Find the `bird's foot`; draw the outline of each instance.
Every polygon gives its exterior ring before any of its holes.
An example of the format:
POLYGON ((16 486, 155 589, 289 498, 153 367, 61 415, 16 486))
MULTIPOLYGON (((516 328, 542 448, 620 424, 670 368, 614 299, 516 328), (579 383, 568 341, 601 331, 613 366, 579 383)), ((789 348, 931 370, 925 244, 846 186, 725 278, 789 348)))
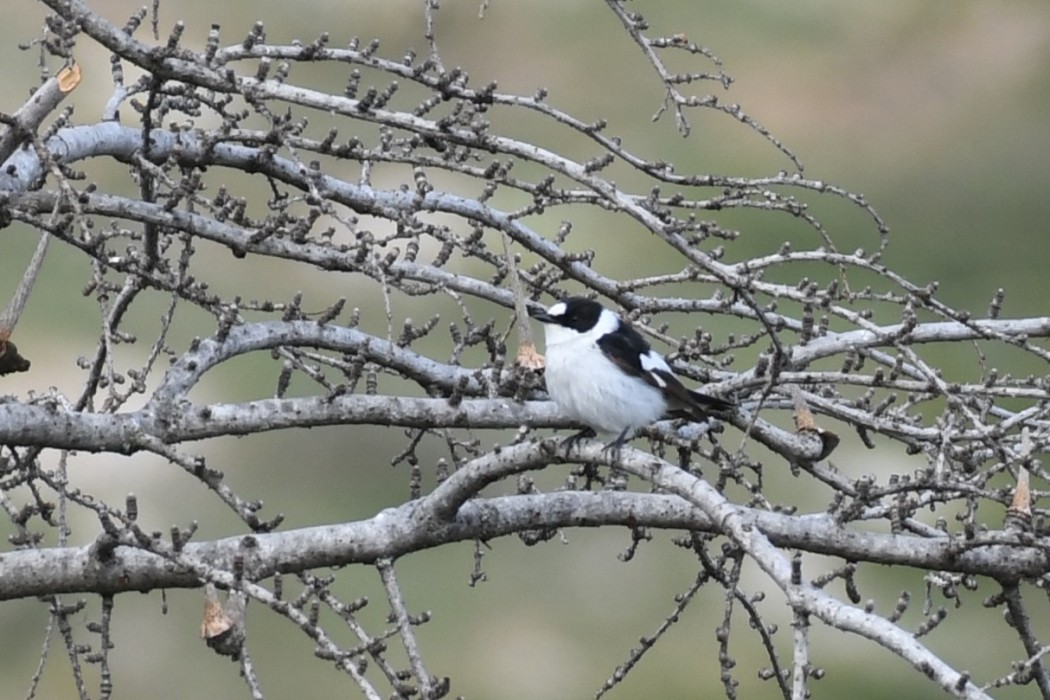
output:
MULTIPOLYGON (((600 486, 604 486, 604 480, 600 475, 598 471, 597 464, 591 461, 587 461, 581 465, 578 469, 572 473, 576 476, 582 476, 585 481, 583 489, 590 492, 596 483, 600 486)), ((597 432, 591 428, 587 428, 566 438, 559 443, 559 449, 566 449, 566 457, 570 453, 574 446, 583 440, 596 438, 597 432)))
POLYGON ((559 444, 560 449, 564 449, 567 453, 571 451, 573 447, 577 446, 579 442, 585 439, 590 439, 596 437, 596 433, 593 429, 588 427, 575 434, 568 437, 561 441, 560 446, 559 444))

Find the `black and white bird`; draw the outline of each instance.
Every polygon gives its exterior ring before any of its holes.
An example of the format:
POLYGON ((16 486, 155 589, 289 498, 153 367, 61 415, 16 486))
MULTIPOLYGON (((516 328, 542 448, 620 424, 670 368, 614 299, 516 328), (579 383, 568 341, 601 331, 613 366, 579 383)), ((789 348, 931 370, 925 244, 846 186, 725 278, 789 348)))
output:
POLYGON ((617 449, 639 429, 665 417, 704 419, 711 415, 730 411, 734 405, 729 401, 687 389, 673 374, 665 359, 651 348, 647 341, 614 313, 595 301, 579 297, 570 297, 556 303, 543 312, 533 312, 532 316, 544 324, 546 347, 546 382, 548 393, 565 414, 589 427, 568 440, 569 444, 585 437, 594 437, 597 431, 618 435, 609 448, 617 449))

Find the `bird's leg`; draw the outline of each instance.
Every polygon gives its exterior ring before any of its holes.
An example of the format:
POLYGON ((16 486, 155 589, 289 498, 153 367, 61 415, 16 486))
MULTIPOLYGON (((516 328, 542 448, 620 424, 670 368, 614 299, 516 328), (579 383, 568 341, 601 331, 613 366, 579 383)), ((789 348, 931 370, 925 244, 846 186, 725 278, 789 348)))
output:
POLYGON ((603 452, 608 452, 615 461, 619 461, 623 445, 625 444, 632 431, 632 427, 629 426, 623 430, 616 439, 603 448, 603 452))
MULTIPOLYGON (((595 482, 603 486, 604 481, 598 472, 597 466, 594 462, 588 461, 582 465, 578 473, 585 478, 584 490, 590 491, 595 482)), ((597 434, 595 430, 588 427, 575 434, 568 437, 560 443, 560 447, 566 449, 567 455, 581 440, 595 438, 597 434)))
POLYGON ((560 443, 559 447, 566 450, 567 453, 582 440, 596 437, 596 433, 592 428, 588 427, 579 432, 566 438, 560 443))

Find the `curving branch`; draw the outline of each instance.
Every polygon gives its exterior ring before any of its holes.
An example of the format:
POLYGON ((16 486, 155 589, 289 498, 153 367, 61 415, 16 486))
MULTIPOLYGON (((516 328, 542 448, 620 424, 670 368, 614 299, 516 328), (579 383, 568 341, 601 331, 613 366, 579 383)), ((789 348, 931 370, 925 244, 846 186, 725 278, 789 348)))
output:
MULTIPOLYGON (((405 504, 360 521, 183 544, 182 554, 220 570, 231 570, 248 537, 260 556, 253 573, 259 581, 280 573, 297 573, 319 568, 373 563, 456 542, 477 540, 492 541, 529 529, 548 529, 645 526, 660 529, 720 533, 722 528, 696 507, 675 495, 608 492, 562 492, 474 499, 462 504, 447 521, 436 520, 431 513, 444 505, 436 502, 405 504)), ((743 509, 758 530, 777 548, 896 566, 1018 580, 1042 575, 1050 566, 1050 553, 1044 545, 991 532, 966 543, 944 535, 935 538, 866 532, 841 526, 828 513, 789 515, 757 509, 743 509)), ((203 584, 191 571, 173 570, 163 558, 133 544, 120 544, 101 559, 95 545, 0 553, 0 576, 6 582, 0 600, 31 598, 49 593, 112 594, 156 589, 197 588, 203 584)), ((585 445, 583 455, 600 455, 600 445, 585 445)), ((531 445, 527 448, 543 456, 542 448, 531 445)), ((538 468, 535 461, 520 468, 538 468)))

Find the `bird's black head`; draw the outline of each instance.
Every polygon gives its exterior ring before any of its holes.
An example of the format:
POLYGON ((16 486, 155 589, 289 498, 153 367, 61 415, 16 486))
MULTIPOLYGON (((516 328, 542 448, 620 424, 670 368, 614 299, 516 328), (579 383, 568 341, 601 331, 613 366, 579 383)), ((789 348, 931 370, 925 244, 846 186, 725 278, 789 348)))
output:
POLYGON ((562 326, 582 333, 591 330, 599 321, 603 308, 599 303, 593 300, 580 297, 569 297, 554 304, 545 311, 532 314, 534 318, 544 323, 562 326))

